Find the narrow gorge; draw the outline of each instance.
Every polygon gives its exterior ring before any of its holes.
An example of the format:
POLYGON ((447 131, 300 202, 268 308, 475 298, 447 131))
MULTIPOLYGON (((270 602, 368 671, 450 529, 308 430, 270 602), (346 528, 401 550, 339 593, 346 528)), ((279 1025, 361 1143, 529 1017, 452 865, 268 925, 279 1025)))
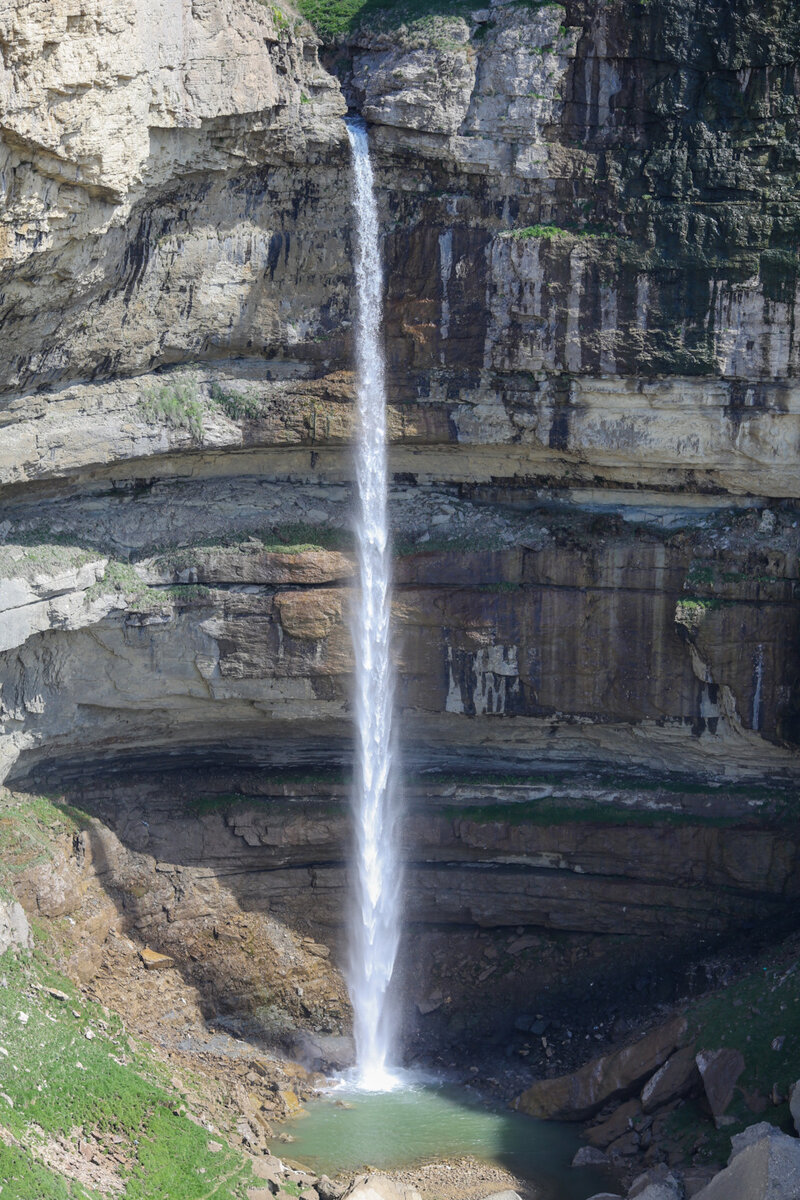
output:
MULTIPOLYGON (((323 1079, 352 1065, 353 779, 364 780, 356 716, 375 716, 403 778, 379 780, 401 856, 377 874, 401 882, 404 920, 394 979, 403 1063, 447 1072, 497 1102, 577 1122, 613 1122, 589 1143, 614 1171, 609 1195, 647 1168, 684 1168, 703 1188, 730 1153, 730 1136, 761 1120, 791 1132, 792 1085, 800 1075, 800 1020, 794 1016, 800 874, 800 336, 800 10, 789 0, 492 0, 481 7, 456 0, 302 0, 294 5, 244 0, 0 0, 0 904, 0 953, 14 902, 77 988, 178 1057, 198 1051, 250 1132, 230 1137, 256 1156, 276 1145, 283 1122, 323 1079), (381 256, 385 384, 386 524, 370 541, 391 591, 394 726, 389 738, 385 685, 359 700, 352 630, 365 627, 365 555, 352 453, 360 422, 358 330, 378 317, 373 294, 359 318, 359 239, 352 199, 352 120, 368 132, 381 256), (544 1088, 674 1022, 689 1004, 688 1023, 620 1087, 569 1107, 544 1088), (746 1067, 722 1112, 710 1111, 694 1059, 659 1108, 641 1089, 689 1049, 743 1053, 746 1067), (268 1056, 244 1086, 214 1038, 247 1041, 268 1056), (166 956, 165 971, 146 971, 142 954, 166 956)), ((0 1155, 23 1137, 0 1101, 0 1155)), ((423 1192, 426 1200, 483 1200, 484 1193, 423 1192)))

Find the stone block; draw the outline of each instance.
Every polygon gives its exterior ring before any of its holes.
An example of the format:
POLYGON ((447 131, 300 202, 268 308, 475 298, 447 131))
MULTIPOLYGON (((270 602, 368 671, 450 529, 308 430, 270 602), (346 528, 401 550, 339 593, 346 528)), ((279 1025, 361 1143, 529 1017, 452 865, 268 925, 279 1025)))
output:
POLYGON ((800 1080, 793 1085, 790 1094, 790 1110, 796 1131, 800 1134, 800 1080))
POLYGON ((650 1113, 691 1091, 695 1086, 699 1086, 701 1081, 692 1047, 686 1047, 679 1050, 660 1067, 645 1085, 641 1094, 642 1109, 646 1113, 650 1113))
POLYGON ((747 1146, 734 1156, 727 1167, 713 1178, 710 1183, 697 1194, 696 1200, 796 1200, 800 1195, 800 1141, 786 1135, 770 1134, 747 1146))
POLYGON ((732 1099, 735 1085, 745 1066, 745 1062, 740 1050, 720 1049, 712 1051, 703 1050, 698 1053, 695 1060, 698 1068, 707 1100, 713 1116, 717 1120, 722 1118, 732 1099))
POLYGON ((174 967, 174 959, 170 956, 159 953, 146 947, 139 951, 139 956, 146 970, 162 970, 174 967))
POLYGON ((20 904, 15 901, 6 901, 0 900, 0 955, 11 947, 26 949, 33 949, 33 938, 26 915, 20 904))
POLYGON ((610 1100, 632 1094, 677 1049, 686 1033, 685 1018, 675 1019, 650 1031, 645 1037, 621 1049, 593 1060, 573 1074, 535 1083, 514 1102, 517 1109, 540 1119, 584 1120, 600 1110, 610 1100))
POLYGON ((586 1133, 586 1140, 594 1147, 605 1148, 630 1131, 633 1126, 633 1121, 642 1114, 640 1102, 635 1098, 618 1107, 613 1114, 601 1123, 588 1129, 586 1133))

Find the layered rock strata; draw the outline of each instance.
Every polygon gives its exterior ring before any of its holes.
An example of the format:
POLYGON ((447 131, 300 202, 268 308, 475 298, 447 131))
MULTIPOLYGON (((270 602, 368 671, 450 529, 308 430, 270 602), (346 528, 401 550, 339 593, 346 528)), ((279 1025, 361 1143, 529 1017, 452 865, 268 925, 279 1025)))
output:
MULTIPOLYGON (((407 929, 403 968, 408 999, 407 1037, 421 1049, 474 1043, 492 1033, 519 1042, 520 1015, 540 1012, 559 1026, 591 1029, 606 1006, 621 1014, 673 996, 674 982, 665 986, 665 967, 673 968, 678 987, 702 988, 709 976, 683 968, 697 950, 712 951, 732 935, 787 928, 800 886, 797 828, 787 815, 792 792, 743 786, 692 788, 600 773, 582 775, 552 770, 524 778, 472 775, 459 782, 428 771, 406 784, 405 852, 407 929)), ((286 1044, 306 1016, 318 1031, 343 1032, 349 1012, 335 981, 347 962, 343 922, 348 897, 349 783, 325 766, 281 771, 239 767, 217 755, 217 767, 152 772, 153 757, 72 778, 56 763, 50 782, 69 780, 61 798, 91 818, 67 874, 91 870, 99 877, 130 935, 173 958, 211 1004, 211 1011, 260 1013, 271 990, 281 997, 282 1012, 268 1022, 267 1034, 286 1044), (291 955, 311 943, 322 949, 307 952, 325 959, 315 984, 305 958, 291 955)), ((50 886, 38 906, 48 910, 50 886)))
MULTIPOLYGON (((546 526, 540 515, 498 523, 496 538, 506 549, 419 551, 397 558, 395 610, 399 698, 407 766, 523 767, 546 761, 626 762, 653 769, 751 778, 760 772, 792 779, 797 722, 796 530, 783 519, 762 536, 758 516, 665 536, 599 517, 581 523, 553 511, 546 526)), ((70 773, 149 755, 213 762, 214 755, 296 765, 349 757, 352 657, 348 626, 353 572, 352 557, 343 551, 270 549, 252 536, 238 545, 167 551, 131 565, 89 547, 31 541, 2 551, 8 575, 3 586, 4 770, 15 778, 50 764, 70 773)), ((439 500, 447 528, 461 525, 462 544, 489 532, 481 506, 446 504, 439 500)), ((116 537, 126 539, 125 517, 138 521, 137 500, 115 503, 116 537)), ((436 521, 415 491, 408 500, 408 518, 436 521)), ((62 501, 60 521, 67 523, 71 505, 62 501)))
MULTIPOLYGON (((398 27, 389 16, 325 47, 296 15, 253 0, 152 5, 14 2, 0 13, 0 145, 6 181, 0 238, 0 775, 88 788, 99 805, 105 775, 148 769, 307 769, 350 761, 352 377, 349 170, 342 117, 349 102, 370 121, 384 233, 399 704, 409 770, 512 773, 519 782, 557 766, 573 771, 558 804, 598 770, 643 788, 628 818, 625 789, 604 792, 620 824, 547 811, 549 830, 511 788, 479 792, 492 821, 441 815, 435 788, 418 799, 409 828, 413 914, 431 952, 422 1005, 434 1004, 462 938, 464 963, 476 963, 484 928, 533 937, 541 987, 571 986, 614 959, 615 938, 687 947, 753 922, 780 921, 794 909, 798 701, 797 270, 798 17, 787 0, 759 7, 737 3, 496 4, 398 27), (697 785, 712 807, 678 826, 653 789, 666 778, 688 799, 697 785), (708 782, 755 789, 731 811, 718 812, 708 782)), ((338 795, 334 830, 318 814, 296 827, 280 804, 269 804, 292 866, 283 903, 299 927, 310 903, 336 946, 345 832, 338 795), (317 821, 321 843, 309 854, 306 829, 317 821)), ((512 1012, 533 973, 512 951, 501 999, 512 1012)), ((250 905, 278 868, 258 840, 250 905)), ((462 994, 478 994, 482 966, 462 994)))

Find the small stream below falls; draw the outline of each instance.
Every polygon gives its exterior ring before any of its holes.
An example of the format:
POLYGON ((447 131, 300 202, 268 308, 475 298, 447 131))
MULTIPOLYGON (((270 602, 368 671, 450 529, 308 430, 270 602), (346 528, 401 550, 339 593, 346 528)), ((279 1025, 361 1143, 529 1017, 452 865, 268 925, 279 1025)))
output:
POLYGON ((609 1176, 594 1169, 569 1166, 580 1143, 574 1126, 534 1120, 511 1111, 487 1108, 459 1087, 421 1085, 383 1093, 369 1093, 339 1089, 309 1103, 305 1111, 285 1126, 295 1139, 291 1145, 290 1156, 319 1173, 354 1172, 366 1166, 383 1170, 406 1168, 426 1161, 455 1159, 468 1155, 502 1167, 530 1185, 526 1193, 537 1200, 586 1200, 595 1193, 611 1189, 609 1176))

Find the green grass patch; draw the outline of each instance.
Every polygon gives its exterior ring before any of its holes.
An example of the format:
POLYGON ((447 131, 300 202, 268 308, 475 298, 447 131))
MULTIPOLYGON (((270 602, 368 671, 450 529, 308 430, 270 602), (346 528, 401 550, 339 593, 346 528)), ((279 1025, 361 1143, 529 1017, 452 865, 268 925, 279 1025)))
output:
POLYGON ((337 550, 351 549, 353 545, 353 534, 348 530, 312 525, 304 523, 294 523, 273 527, 270 531, 261 533, 262 549, 267 552, 292 554, 305 551, 326 549, 337 550))
MULTIPOLYGON (((420 24, 432 19, 464 16, 469 20, 471 14, 478 6, 471 0, 296 0, 296 8, 316 29, 323 37, 336 37, 363 27, 396 28, 403 24, 420 24)), ((516 7, 534 9, 564 6, 553 0, 517 0, 516 7)))
POLYGON ((543 238, 574 238, 575 234, 571 231, 553 224, 535 224, 535 225, 507 231, 503 236, 516 240, 523 240, 543 238))
POLYGON ((297 0, 298 11, 308 20, 323 37, 333 37, 344 34, 362 26, 386 26, 393 27, 434 17, 455 17, 469 12, 476 6, 464 0, 297 0))
POLYGON ((143 1048, 132 1049, 119 1018, 82 999, 70 983, 55 973, 38 951, 31 956, 7 952, 0 960, 0 1044, 8 1053, 5 1063, 17 1069, 4 1070, 2 1089, 12 1102, 2 1101, 1 1122, 26 1151, 28 1166, 24 1172, 18 1154, 0 1150, 0 1179, 7 1178, 10 1196, 64 1198, 83 1193, 37 1164, 37 1149, 52 1139, 65 1139, 76 1148, 78 1137, 94 1140, 104 1164, 123 1179, 125 1200, 199 1200, 212 1194, 222 1200, 244 1200, 246 1186, 253 1183, 252 1172, 242 1156, 225 1145, 216 1153, 208 1147, 214 1135, 182 1113, 182 1096, 154 1072, 143 1048), (52 997, 46 989, 52 985, 69 995, 66 1001, 52 997), (127 1164, 117 1164, 110 1155, 114 1147, 123 1154, 127 1164), (24 1191, 33 1181, 42 1191, 24 1191))
POLYGON ((592 239, 613 240, 615 236, 607 231, 595 229, 590 227, 582 228, 571 228, 561 227, 554 224, 537 224, 527 227, 505 231, 500 236, 517 241, 533 239, 592 239))
POLYGON ((151 590, 138 574, 132 564, 125 562, 110 560, 107 565, 103 578, 91 586, 86 593, 87 599, 92 600, 101 596, 112 594, 118 594, 124 599, 126 606, 146 602, 149 597, 151 590))
POLYGON ((191 603, 208 600, 213 594, 213 590, 205 585, 182 585, 171 585, 154 589, 150 589, 151 593, 155 591, 156 597, 162 596, 172 603, 191 603))
POLYGON ((726 1160, 729 1152, 731 1136, 756 1121, 766 1120, 794 1133, 787 1102, 766 1104, 774 1089, 785 1099, 797 1078, 800 1059, 800 958, 764 956, 756 967, 738 980, 692 1004, 687 1011, 690 1034, 698 1050, 737 1049, 743 1054, 745 1065, 728 1112, 735 1120, 735 1125, 716 1131, 694 1101, 687 1104, 668 1117, 670 1134, 690 1153, 698 1139, 698 1131, 705 1131, 695 1155, 712 1163, 726 1160))
POLYGON ((150 423, 188 430, 193 439, 200 441, 203 434, 203 405, 199 397, 197 377, 189 374, 172 374, 162 385, 149 387, 140 401, 140 409, 145 419, 150 423))
MULTIPOLYGON (((255 419, 264 414, 264 403, 249 389, 223 388, 218 382, 212 382, 210 389, 211 400, 230 418, 234 420, 255 419)), ((304 102, 309 102, 306 96, 304 102)))
POLYGON ((291 1196, 295 1197, 299 1197, 301 1193, 300 1185, 294 1181, 289 1180, 281 1182, 281 1190, 291 1196))
POLYGON ((177 605, 184 605, 196 602, 205 603, 212 594, 212 590, 204 585, 173 585, 153 587, 143 581, 132 564, 115 561, 110 561, 102 578, 87 591, 87 599, 92 599, 111 594, 119 595, 126 608, 138 613, 149 613, 168 612, 177 605))
POLYGON ((0 545, 0 576, 32 579, 41 574, 50 575, 77 568, 100 557, 99 553, 88 547, 75 544, 74 540, 66 536, 54 535, 51 531, 42 529, 32 533, 15 535, 13 544, 0 545))
POLYGON ((54 836, 70 836, 86 826, 88 817, 77 809, 67 806, 59 807, 46 797, 26 796, 23 802, 0 787, 0 885, 10 886, 14 876, 26 869, 48 859, 51 855, 54 836))
POLYGON ((640 809, 578 800, 573 803, 532 800, 528 801, 481 804, 442 805, 438 810, 449 819, 464 819, 488 824, 497 823, 519 826, 525 825, 548 826, 574 823, 620 826, 659 827, 668 826, 704 826, 729 827, 742 823, 734 817, 711 817, 675 811, 640 809))
POLYGON ((26 1152, 14 1146, 5 1146, 0 1141, 0 1182, 3 1197, 12 1200, 84 1200, 88 1197, 92 1200, 104 1200, 96 1192, 54 1173, 42 1164, 32 1160, 26 1152))
POLYGON ((317 550, 350 550, 353 545, 353 536, 349 530, 298 523, 242 532, 234 537, 211 538, 193 546, 171 548, 156 555, 155 562, 159 568, 173 570, 184 570, 196 565, 199 557, 205 552, 222 549, 244 554, 278 553, 288 555, 317 550))

